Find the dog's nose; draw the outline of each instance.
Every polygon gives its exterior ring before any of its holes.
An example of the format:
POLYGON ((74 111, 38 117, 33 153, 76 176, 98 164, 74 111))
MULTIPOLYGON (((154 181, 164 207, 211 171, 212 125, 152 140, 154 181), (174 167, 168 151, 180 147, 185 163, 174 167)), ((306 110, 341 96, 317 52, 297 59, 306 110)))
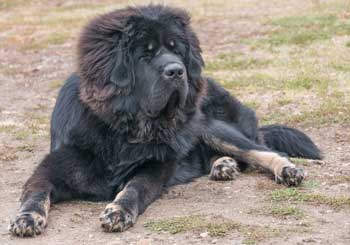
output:
POLYGON ((176 63, 172 63, 165 66, 163 72, 163 77, 166 79, 183 78, 184 76, 184 67, 180 64, 176 63))

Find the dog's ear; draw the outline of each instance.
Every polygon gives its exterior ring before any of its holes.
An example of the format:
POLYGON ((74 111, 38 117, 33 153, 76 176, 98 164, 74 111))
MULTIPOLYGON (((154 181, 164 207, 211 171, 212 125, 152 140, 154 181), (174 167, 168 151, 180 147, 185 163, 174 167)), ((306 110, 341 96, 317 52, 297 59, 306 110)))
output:
POLYGON ((193 74, 193 76, 198 77, 201 75, 202 67, 204 66, 204 62, 202 57, 201 54, 201 50, 199 41, 193 30, 189 27, 188 26, 187 33, 189 43, 188 54, 188 67, 190 71, 190 74, 193 74))
POLYGON ((189 65, 190 74, 192 74, 196 77, 200 76, 201 75, 202 67, 204 66, 204 62, 199 50, 194 49, 190 44, 189 51, 189 60, 188 67, 189 65))
POLYGON ((111 83, 112 83, 119 87, 125 87, 133 82, 133 69, 132 58, 130 57, 128 44, 129 38, 132 34, 130 30, 132 26, 127 26, 123 32, 122 36, 118 42, 115 59, 115 63, 111 73, 110 79, 111 83))
POLYGON ((112 70, 110 80, 112 83, 119 87, 124 87, 130 84, 131 84, 133 78, 131 69, 132 69, 128 55, 125 55, 125 50, 118 50, 117 53, 116 58, 116 62, 112 70))

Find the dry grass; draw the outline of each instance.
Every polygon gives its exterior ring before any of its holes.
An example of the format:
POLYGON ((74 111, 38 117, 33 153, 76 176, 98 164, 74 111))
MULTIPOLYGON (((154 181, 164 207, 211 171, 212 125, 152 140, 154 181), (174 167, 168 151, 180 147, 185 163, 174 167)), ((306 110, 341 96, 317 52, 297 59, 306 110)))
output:
POLYGON ((279 202, 300 203, 308 203, 314 205, 326 205, 330 206, 334 208, 339 208, 343 207, 348 208, 350 207, 350 197, 346 196, 330 196, 322 194, 316 193, 311 193, 295 189, 296 188, 289 188, 287 189, 280 189, 272 191, 270 195, 271 200, 275 202, 279 202))
POLYGON ((214 237, 221 237, 226 235, 231 232, 236 231, 240 232, 244 237, 243 244, 255 244, 263 241, 268 238, 275 237, 279 235, 281 231, 267 226, 256 226, 248 225, 228 219, 221 217, 216 216, 212 216, 208 217, 199 215, 193 216, 188 216, 168 218, 159 220, 153 220, 146 222, 144 226, 148 229, 155 232, 164 232, 172 234, 175 234, 184 232, 188 232, 196 230, 202 232, 207 232, 209 236, 214 237))

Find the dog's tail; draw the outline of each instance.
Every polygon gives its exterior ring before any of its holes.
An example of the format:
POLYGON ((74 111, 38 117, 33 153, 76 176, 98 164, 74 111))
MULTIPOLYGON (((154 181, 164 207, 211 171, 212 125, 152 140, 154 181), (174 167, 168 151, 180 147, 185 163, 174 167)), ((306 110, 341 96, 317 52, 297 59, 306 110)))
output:
POLYGON ((290 157, 294 157, 312 159, 322 159, 321 151, 318 148, 308 136, 299 130, 282 125, 267 125, 269 126, 264 126, 259 129, 265 144, 268 147, 272 150, 287 154, 290 157))

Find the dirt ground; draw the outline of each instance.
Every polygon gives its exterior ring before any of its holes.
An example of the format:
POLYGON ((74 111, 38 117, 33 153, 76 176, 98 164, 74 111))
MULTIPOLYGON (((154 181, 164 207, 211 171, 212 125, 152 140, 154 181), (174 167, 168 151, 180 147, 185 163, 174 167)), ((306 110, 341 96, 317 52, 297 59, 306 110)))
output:
POLYGON ((74 201, 53 205, 50 214, 48 227, 42 235, 31 239, 12 237, 8 231, 9 220, 14 217, 19 206, 19 198, 23 184, 49 149, 49 120, 56 96, 65 78, 75 70, 75 52, 76 38, 82 25, 91 17, 122 6, 140 4, 148 1, 34 1, 4 0, 0 5, 0 221, 0 244, 205 244, 350 244, 350 55, 350 5, 347 0, 340 1, 296 0, 265 1, 259 0, 215 1, 171 1, 172 5, 183 7, 192 12, 194 29, 199 35, 207 64, 206 73, 214 77, 244 102, 255 108, 263 123, 283 122, 307 132, 322 150, 325 157, 323 164, 314 164, 303 161, 295 161, 307 171, 307 178, 300 188, 288 189, 275 183, 265 174, 255 171, 243 173, 234 181, 222 182, 211 181, 205 176, 189 184, 171 188, 140 216, 135 226, 125 232, 111 234, 102 232, 98 218, 106 203, 74 201), (178 221, 176 217, 201 218, 200 224, 188 224, 184 221, 178 221), (203 225, 202 219, 211 221, 213 225, 203 225), (169 230, 169 223, 177 227, 177 231, 169 230), (216 220, 223 220, 230 226, 216 220), (214 226, 217 232, 211 232, 214 226))

